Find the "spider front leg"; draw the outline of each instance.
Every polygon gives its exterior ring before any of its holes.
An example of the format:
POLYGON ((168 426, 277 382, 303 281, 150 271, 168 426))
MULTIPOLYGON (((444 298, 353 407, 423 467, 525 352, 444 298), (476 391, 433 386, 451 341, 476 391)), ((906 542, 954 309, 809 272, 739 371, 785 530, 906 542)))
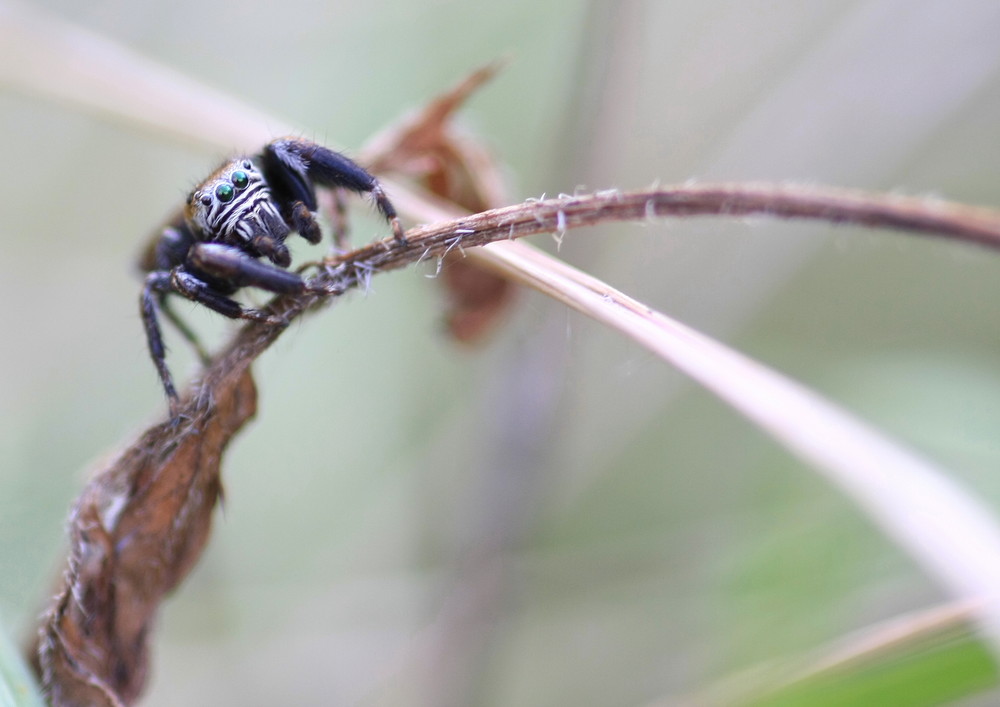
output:
POLYGON ((310 141, 293 138, 287 138, 274 141, 266 146, 261 156, 267 180, 291 208, 293 225, 302 233, 296 221, 295 211, 302 205, 309 214, 310 220, 317 207, 314 183, 333 189, 340 188, 363 194, 370 194, 377 208, 390 225, 395 239, 400 243, 406 242, 395 208, 386 196, 381 184, 376 178, 347 157, 310 141))
POLYGON ((185 265, 173 269, 170 273, 170 289, 229 318, 255 321, 272 325, 281 325, 287 323, 282 318, 257 309, 242 306, 227 295, 243 287, 254 287, 278 294, 300 294, 309 289, 306 281, 298 275, 258 260, 231 246, 215 243, 198 243, 189 250, 185 265))
POLYGON ((397 214, 394 207, 386 196, 380 183, 376 181, 373 176, 373 185, 370 191, 377 207, 389 222, 393 232, 394 239, 401 245, 406 245, 407 242, 397 214))
POLYGON ((192 331, 171 310, 166 299, 171 294, 181 294, 229 317, 276 323, 270 316, 263 312, 244 308, 186 271, 181 266, 169 271, 153 271, 147 275, 140 299, 141 315, 146 335, 150 356, 153 361, 169 404, 171 418, 177 419, 179 414, 179 398, 172 375, 166 362, 166 351, 158 316, 160 312, 177 326, 182 335, 193 343, 203 363, 207 362, 208 356, 198 342, 192 331))
MULTIPOLYGON (((219 243, 199 243, 192 248, 188 254, 187 263, 191 271, 203 273, 210 279, 226 283, 232 292, 242 287, 254 287, 281 295, 293 295, 306 291, 306 281, 294 273, 257 260, 237 248, 219 243)), ((207 296, 219 296, 227 294, 213 289, 207 296)), ((232 319, 252 319, 256 317, 246 317, 236 314, 232 319)), ((231 316, 219 308, 218 313, 231 316)), ((200 301, 195 294, 190 298, 200 301)), ((207 302, 201 302, 209 307, 213 306, 207 302)))
MULTIPOLYGON (((259 261, 233 247, 211 243, 199 243, 191 247, 184 264, 169 270, 155 270, 147 275, 141 298, 141 313, 150 353, 169 401, 171 416, 176 418, 179 408, 179 397, 166 361, 166 353, 158 317, 161 312, 176 324, 180 322, 167 305, 165 299, 169 294, 179 294, 230 318, 256 321, 275 325, 283 323, 281 319, 260 310, 244 307, 227 295, 242 287, 252 286, 279 294, 296 294, 306 291, 306 282, 297 275, 259 261)), ((193 332, 181 322, 178 328, 187 339, 194 341, 193 332)))
POLYGON ((187 298, 231 319, 241 319, 276 324, 281 322, 265 312, 251 308, 247 308, 216 290, 204 281, 180 268, 176 268, 171 274, 171 290, 187 298))

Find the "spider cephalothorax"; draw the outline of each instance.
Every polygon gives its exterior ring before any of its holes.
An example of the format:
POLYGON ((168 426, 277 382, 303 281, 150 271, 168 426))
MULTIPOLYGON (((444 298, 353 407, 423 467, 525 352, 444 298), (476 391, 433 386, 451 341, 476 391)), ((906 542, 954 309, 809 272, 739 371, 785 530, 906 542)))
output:
POLYGON ((270 322, 272 317, 261 310, 244 307, 229 296, 246 285, 277 293, 301 293, 307 284, 299 275, 285 270, 292 260, 284 240, 294 231, 313 244, 322 238, 315 214, 317 210, 316 185, 371 194, 378 210, 391 225, 396 240, 403 241, 403 234, 396 213, 377 180, 350 159, 315 143, 295 138, 283 138, 269 143, 258 156, 241 156, 227 161, 189 193, 184 209, 162 229, 141 263, 147 274, 141 297, 141 311, 150 351, 174 414, 177 410, 178 396, 165 360, 165 352, 157 314, 162 312, 190 342, 198 346, 193 333, 171 310, 166 296, 177 293, 231 318, 270 322))

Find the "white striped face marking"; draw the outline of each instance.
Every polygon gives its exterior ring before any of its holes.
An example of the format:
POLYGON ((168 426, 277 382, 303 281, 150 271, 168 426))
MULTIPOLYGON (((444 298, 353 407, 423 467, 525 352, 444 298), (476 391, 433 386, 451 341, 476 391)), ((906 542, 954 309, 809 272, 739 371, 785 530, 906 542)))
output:
POLYGON ((262 210, 280 219, 271 200, 271 194, 260 172, 250 159, 242 158, 228 163, 214 173, 192 193, 188 203, 188 218, 207 241, 227 240, 234 236, 240 241, 248 243, 252 235, 248 220, 260 223, 262 210))

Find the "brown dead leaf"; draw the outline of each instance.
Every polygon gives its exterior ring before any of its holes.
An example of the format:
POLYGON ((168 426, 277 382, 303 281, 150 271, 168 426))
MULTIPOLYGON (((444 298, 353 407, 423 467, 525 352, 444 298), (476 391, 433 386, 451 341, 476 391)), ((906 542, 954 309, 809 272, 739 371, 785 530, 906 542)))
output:
POLYGON ((241 375, 225 378, 213 389, 214 401, 189 401, 186 420, 176 425, 169 422, 152 427, 91 481, 80 496, 70 516, 70 550, 67 570, 39 634, 35 663, 47 694, 53 706, 88 705, 115 707, 133 704, 142 691, 147 673, 149 635, 161 599, 181 581, 199 557, 208 537, 213 509, 221 495, 220 460, 226 445, 256 410, 256 390, 248 370, 241 375))
MULTIPOLYGON (((492 156, 480 143, 458 131, 452 120, 454 114, 475 90, 494 76, 500 67, 498 62, 475 71, 451 90, 441 95, 420 111, 371 141, 366 149, 368 164, 376 171, 394 171, 414 179, 431 192, 473 213, 501 206, 508 202, 501 170, 492 156)), ((444 257, 441 280, 447 294, 446 327, 458 342, 473 343, 482 340, 495 326, 512 301, 515 287, 508 279, 465 260, 461 253, 452 253, 444 257)))

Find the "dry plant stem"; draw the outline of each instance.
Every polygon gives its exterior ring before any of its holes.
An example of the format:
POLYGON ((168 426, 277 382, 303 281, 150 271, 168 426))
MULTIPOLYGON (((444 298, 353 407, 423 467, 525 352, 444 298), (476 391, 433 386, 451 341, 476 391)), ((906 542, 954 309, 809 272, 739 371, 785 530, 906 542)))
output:
MULTIPOLYGON (((788 219, 798 218, 938 235, 1000 248, 1000 213, 991 210, 919 198, 867 194, 839 189, 749 183, 745 184, 689 185, 634 192, 605 191, 593 194, 527 202, 470 216, 453 225, 454 232, 450 233, 446 225, 435 224, 410 231, 408 235, 414 248, 433 245, 443 238, 451 245, 468 246, 543 232, 560 232, 571 228, 613 221, 633 220, 651 217, 728 216, 732 217, 765 216, 788 219)), ((365 259, 378 245, 352 253, 351 260, 365 259)))
POLYGON ((327 299, 366 284, 374 273, 398 269, 416 262, 438 258, 452 251, 535 234, 557 232, 609 222, 712 215, 732 217, 763 216, 788 219, 799 218, 928 234, 1000 248, 1000 213, 987 209, 919 198, 879 195, 829 188, 758 184, 682 185, 681 186, 633 192, 606 191, 595 194, 540 200, 463 216, 439 200, 413 198, 415 208, 405 210, 434 218, 453 218, 408 230, 406 245, 387 240, 372 243, 325 265, 312 281, 311 290, 303 295, 277 297, 270 307, 285 321, 281 326, 246 325, 208 370, 206 381, 223 373, 245 369, 297 316, 327 299))
POLYGON ((1000 248, 1000 213, 986 209, 914 198, 866 194, 839 189, 759 184, 727 184, 719 185, 690 185, 636 192, 607 191, 594 194, 534 201, 468 215, 459 215, 458 210, 440 200, 401 190, 400 203, 412 202, 412 207, 404 210, 433 218, 453 219, 409 229, 405 245, 389 239, 372 243, 323 265, 311 284, 311 290, 301 295, 277 297, 270 308, 284 320, 281 326, 247 325, 209 369, 208 378, 246 368, 297 316, 328 298, 366 284, 374 273, 398 269, 416 262, 437 258, 456 250, 542 233, 561 232, 574 228, 612 222, 710 215, 733 217, 762 216, 791 219, 798 218, 923 233, 1000 248))

